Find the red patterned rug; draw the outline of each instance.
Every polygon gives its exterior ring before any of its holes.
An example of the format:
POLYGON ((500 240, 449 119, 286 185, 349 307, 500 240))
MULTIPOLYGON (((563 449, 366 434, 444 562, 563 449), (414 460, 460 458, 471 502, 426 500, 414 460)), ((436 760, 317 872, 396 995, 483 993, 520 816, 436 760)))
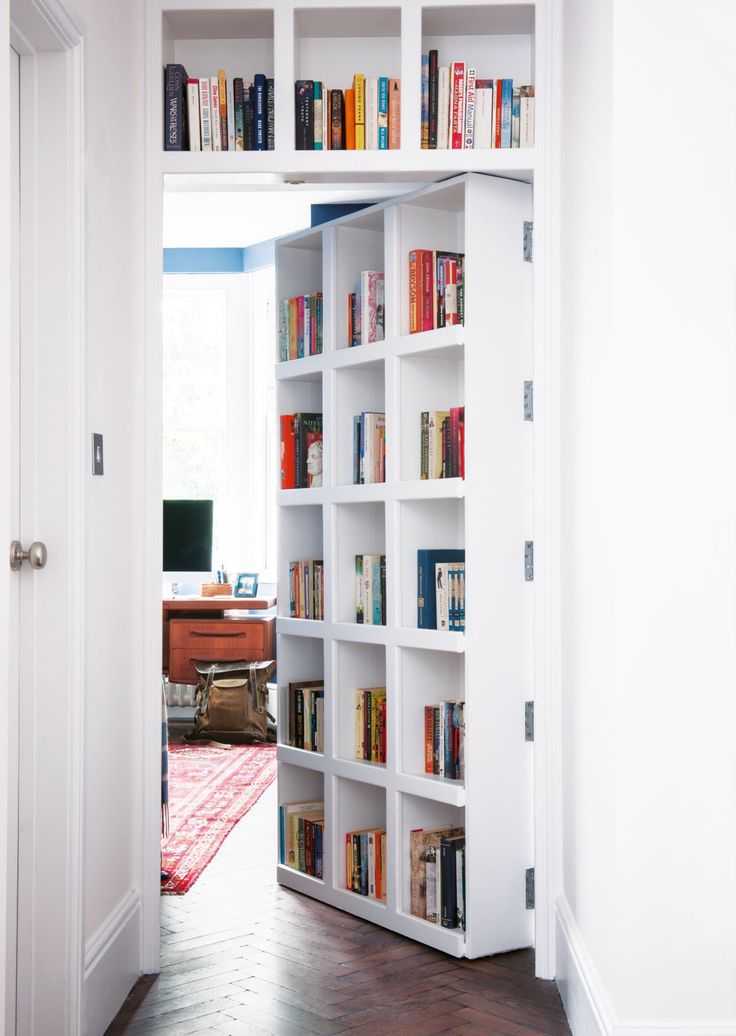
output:
POLYGON ((169 744, 170 834, 162 843, 162 869, 171 877, 160 885, 162 894, 182 895, 189 890, 212 860, 232 828, 246 814, 276 777, 276 745, 251 745, 223 746, 201 743, 169 744))

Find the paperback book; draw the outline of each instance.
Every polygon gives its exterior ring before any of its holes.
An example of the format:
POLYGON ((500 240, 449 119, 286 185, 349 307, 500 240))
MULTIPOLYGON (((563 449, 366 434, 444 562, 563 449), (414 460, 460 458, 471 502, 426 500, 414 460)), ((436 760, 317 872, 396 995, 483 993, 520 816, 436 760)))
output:
POLYGON ((216 75, 196 78, 188 77, 183 65, 174 63, 164 66, 164 150, 219 151, 247 150, 256 151, 274 150, 274 80, 261 73, 254 74, 252 81, 239 75, 229 80, 224 69, 219 69, 216 75))
POLYGON ((356 72, 349 88, 329 88, 324 81, 305 79, 295 81, 295 149, 300 150, 392 150, 400 148, 400 120, 401 84, 399 79, 386 76, 369 77, 356 72))
POLYGON ((461 699, 425 706, 424 713, 424 722, 425 772, 451 780, 464 780, 464 703, 461 699))
POLYGON ((381 764, 386 764, 386 687, 376 687, 355 690, 355 744, 354 757, 359 760, 381 764))
POLYGON ((279 805, 279 863, 320 879, 323 878, 324 827, 324 801, 305 801, 279 805))
POLYGON ((386 479, 386 456, 385 413, 363 412, 353 418, 353 484, 362 484, 383 483, 386 479))
POLYGON ((322 560, 303 560, 289 563, 289 615, 293 618, 316 620, 324 620, 324 568, 322 560))
MULTIPOLYGON (((438 618, 438 602, 444 616, 444 606, 443 596, 447 593, 449 584, 447 569, 448 565, 463 565, 462 631, 464 628, 464 571, 465 553, 464 549, 420 549, 417 553, 417 575, 418 579, 417 598, 418 605, 417 624, 419 629, 439 629, 438 618)), ((453 593, 460 593, 459 588, 453 584, 453 593)), ((455 622, 460 623, 460 617, 456 615, 455 622)), ((455 604, 459 609, 459 597, 455 604)))
POLYGON ((280 420, 281 438, 280 447, 281 469, 281 489, 308 488, 320 488, 323 483, 323 421, 321 413, 282 414, 280 420))
POLYGON ((279 302, 279 361, 283 362, 322 353, 323 349, 323 297, 321 291, 284 299, 279 302))
POLYGON ((378 900, 384 900, 386 896, 386 829, 368 829, 346 833, 346 887, 349 891, 378 900))
POLYGON ((373 554, 355 555, 356 601, 356 622, 368 625, 386 625, 385 592, 385 584, 386 572, 385 555, 373 554))
POLYGON ((425 249, 415 249, 409 252, 409 332, 415 333, 458 324, 464 324, 464 287, 465 283, 464 254, 450 251, 436 251, 425 249))
POLYGON ((288 683, 288 728, 289 732, 288 743, 293 747, 320 753, 324 753, 324 683, 319 680, 288 683))

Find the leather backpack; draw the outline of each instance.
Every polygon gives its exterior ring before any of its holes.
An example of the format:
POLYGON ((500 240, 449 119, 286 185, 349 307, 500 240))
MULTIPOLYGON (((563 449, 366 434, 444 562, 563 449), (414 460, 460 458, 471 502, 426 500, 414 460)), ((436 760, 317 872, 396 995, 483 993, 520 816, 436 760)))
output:
POLYGON ((194 661, 194 666, 200 678, 195 695, 196 710, 193 729, 184 736, 186 740, 208 740, 234 744, 263 742, 275 740, 275 720, 267 711, 268 694, 267 682, 275 670, 276 661, 211 663, 194 661))

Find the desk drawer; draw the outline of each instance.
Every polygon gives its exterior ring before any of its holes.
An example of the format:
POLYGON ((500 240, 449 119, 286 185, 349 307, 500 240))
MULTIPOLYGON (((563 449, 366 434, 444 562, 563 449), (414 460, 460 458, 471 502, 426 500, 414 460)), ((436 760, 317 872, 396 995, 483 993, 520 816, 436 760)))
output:
POLYGON ((268 632, 262 622, 225 621, 174 620, 170 624, 169 678, 171 682, 196 683, 198 678, 191 660, 210 661, 264 660, 268 632))

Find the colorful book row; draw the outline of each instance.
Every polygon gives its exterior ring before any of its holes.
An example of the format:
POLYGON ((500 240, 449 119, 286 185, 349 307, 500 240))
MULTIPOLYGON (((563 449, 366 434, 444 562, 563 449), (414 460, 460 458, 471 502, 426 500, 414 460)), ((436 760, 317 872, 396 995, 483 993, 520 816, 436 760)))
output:
POLYGON ((465 578, 464 571, 465 549, 420 549, 417 553, 417 566, 418 584, 417 593, 418 607, 417 624, 419 629, 439 629, 463 632, 465 628, 465 603, 464 598, 465 578))
POLYGON ((317 488, 323 485, 323 415, 318 413, 281 414, 280 419, 281 440, 280 445, 280 473, 282 489, 307 488, 317 488))
POLYGON ((415 333, 452 325, 464 324, 464 253, 416 249, 409 252, 409 332, 415 333))
POLYGON ((534 114, 535 98, 533 85, 514 86, 512 79, 495 79, 479 78, 474 67, 463 61, 453 61, 447 66, 438 67, 438 50, 431 50, 422 56, 421 143, 423 149, 473 149, 528 148, 534 146, 534 114))
POLYGON ((422 412, 421 417, 420 450, 420 477, 424 480, 428 479, 457 477, 464 478, 465 472, 464 443, 464 407, 456 407, 446 411, 436 411, 422 412))
POLYGON ((296 748, 323 753, 324 749, 324 685, 321 680, 288 683, 288 715, 289 745, 296 748))
POLYGON ((279 304, 279 360, 283 362, 307 356, 321 354, 323 350, 323 297, 321 292, 314 292, 282 300, 279 304))
POLYGON ((386 764, 386 687, 375 687, 355 690, 355 759, 382 764, 386 764))
POLYGON ((295 146, 297 150, 375 150, 396 149, 400 147, 400 80, 387 77, 366 77, 361 74, 354 74, 352 87, 347 89, 327 89, 322 81, 298 80, 295 84, 295 146))
POLYGON ((324 568, 322 560, 303 560, 289 563, 289 617, 314 620, 324 620, 324 568))
POLYGON ((425 760, 425 772, 431 774, 453 780, 462 780, 464 776, 464 701, 454 700, 426 706, 424 710, 425 760))
POLYGON ((353 484, 360 485, 386 482, 386 454, 385 413, 371 412, 363 412, 353 418, 353 484))
POLYGON ((410 908, 412 915, 449 929, 465 929, 465 844, 464 827, 445 827, 429 829, 417 829, 410 832, 410 908))
POLYGON ((385 294, 384 273, 377 271, 362 271, 355 292, 348 293, 347 320, 347 342, 350 347, 385 340, 385 294))
POLYGON ((324 801, 312 801, 285 804, 279 805, 279 859, 281 864, 321 879, 323 875, 324 830, 324 801))
POLYGON ((386 831, 382 829, 370 829, 346 833, 346 887, 349 891, 378 900, 386 900, 386 831))
POLYGON ((274 79, 256 73, 251 84, 241 76, 229 80, 223 68, 214 77, 189 78, 182 64, 166 64, 164 76, 164 149, 168 151, 264 151, 274 149, 274 79))
POLYGON ((371 554, 355 555, 356 593, 356 622, 361 624, 380 625, 386 625, 385 594, 386 561, 385 555, 371 554))

